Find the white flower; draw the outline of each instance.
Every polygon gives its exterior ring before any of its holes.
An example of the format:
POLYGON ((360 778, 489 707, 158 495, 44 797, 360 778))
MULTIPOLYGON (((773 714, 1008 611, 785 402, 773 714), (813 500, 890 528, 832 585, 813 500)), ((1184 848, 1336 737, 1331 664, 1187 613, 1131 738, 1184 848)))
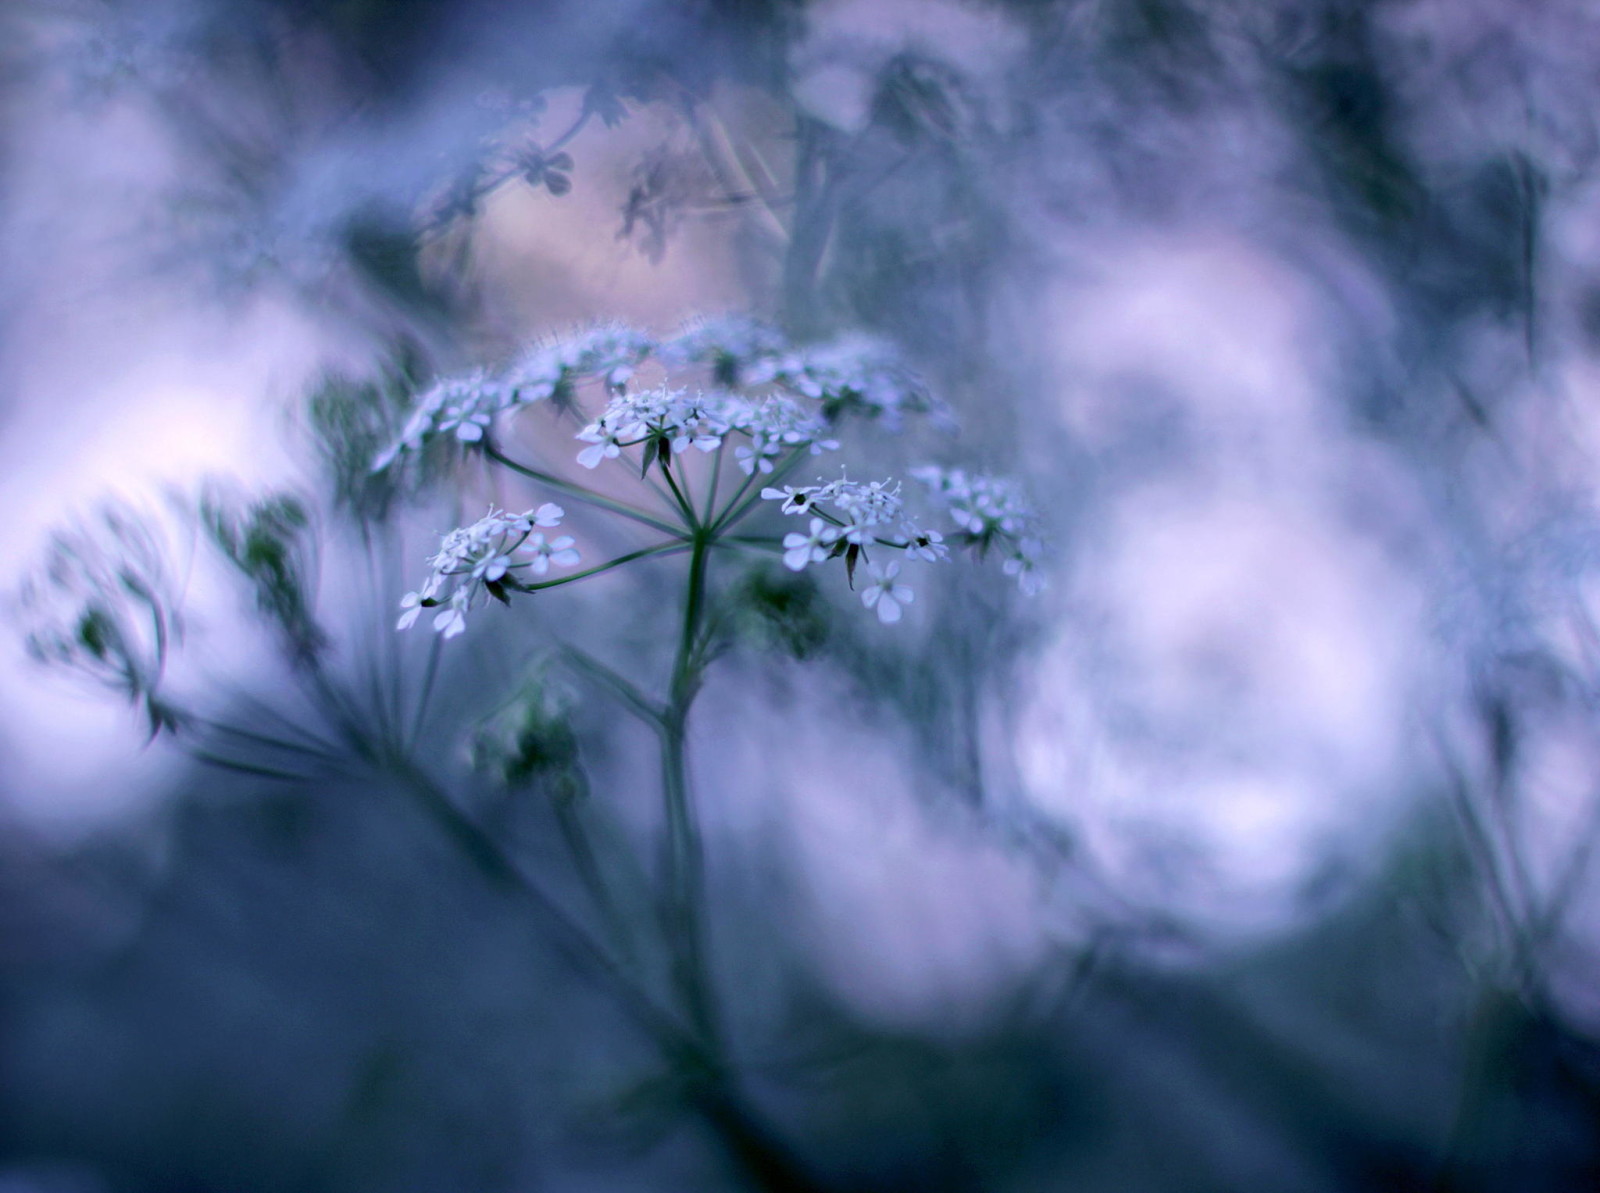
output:
POLYGON ((874 564, 868 566, 872 582, 860 592, 862 601, 867 608, 875 608, 881 623, 888 624, 896 622, 902 617, 902 606, 912 603, 915 594, 910 588, 894 583, 900 569, 897 563, 891 563, 883 570, 874 564))
POLYGON ((529 565, 534 574, 545 575, 552 563, 561 566, 571 566, 580 562, 580 554, 574 547, 575 540, 569 536, 560 536, 548 542, 543 534, 534 533, 520 549, 531 557, 529 565))
POLYGON ((906 548, 908 557, 934 562, 947 558, 948 550, 943 541, 943 537, 938 531, 922 531, 909 536, 906 548))
POLYGON ((420 616, 423 598, 419 592, 410 592, 401 598, 400 606, 403 611, 397 622, 396 629, 401 630, 409 628, 420 616))
POLYGON ((620 454, 622 435, 618 430, 608 426, 602 419, 585 428, 576 435, 579 440, 591 443, 593 446, 584 449, 577 455, 577 462, 585 468, 594 469, 606 458, 615 458, 620 454))
POLYGON ((762 488, 760 495, 763 500, 782 500, 781 512, 786 515, 793 514, 803 514, 809 510, 817 495, 821 490, 820 486, 801 487, 785 486, 781 489, 772 487, 762 488))
POLYGON ((491 416, 487 411, 477 410, 467 405, 457 405, 447 409, 438 424, 438 431, 443 432, 454 431, 456 438, 463 442, 477 442, 483 439, 485 432, 491 421, 491 416))
POLYGON ((537 510, 533 511, 533 525, 543 528, 551 528, 559 526, 564 515, 564 508, 554 503, 548 502, 541 505, 537 510))
POLYGON ((838 531, 819 518, 813 518, 810 523, 809 534, 790 533, 783 540, 785 565, 792 570, 801 571, 810 563, 825 561, 838 537, 838 531))

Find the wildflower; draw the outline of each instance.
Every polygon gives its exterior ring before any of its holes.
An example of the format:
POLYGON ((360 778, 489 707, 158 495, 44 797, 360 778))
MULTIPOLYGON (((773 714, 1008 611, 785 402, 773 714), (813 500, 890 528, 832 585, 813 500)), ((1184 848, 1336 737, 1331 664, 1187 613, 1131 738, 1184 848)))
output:
POLYGON ((623 444, 623 436, 619 429, 608 425, 602 417, 579 432, 575 438, 593 445, 580 451, 576 461, 585 468, 594 469, 605 459, 619 457, 623 444))
POLYGON ((1020 588, 1031 595, 1043 587, 1036 566, 1043 549, 1036 532, 1038 516, 1014 480, 985 474, 968 475, 964 470, 929 466, 911 469, 911 475, 927 486, 934 501, 944 507, 959 533, 958 540, 974 548, 980 557, 997 548, 1005 553, 1002 567, 1006 574, 1016 577, 1020 588))
POLYGON ((419 618, 422 607, 422 596, 420 592, 415 591, 406 594, 401 598, 400 606, 403 611, 397 622, 396 629, 401 630, 409 628, 419 618))
POLYGON ((908 557, 933 562, 942 560, 948 557, 948 549, 945 545, 941 534, 936 531, 924 531, 910 535, 905 545, 908 557))
POLYGON ((791 533, 785 536, 783 541, 785 565, 792 570, 801 571, 810 563, 821 562, 827 559, 831 549, 839 537, 839 531, 819 518, 813 518, 810 523, 809 534, 791 533))
POLYGON ((782 488, 768 487, 762 489, 760 495, 763 500, 782 500, 781 512, 786 515, 806 513, 821 490, 822 486, 797 487, 793 486, 783 486, 782 488))
POLYGON ((869 565, 870 584, 861 591, 862 602, 868 608, 875 608, 881 624, 891 624, 896 622, 902 617, 902 607, 911 603, 915 594, 909 587, 895 583, 899 570, 898 563, 891 563, 881 570, 876 564, 869 565))
POLYGON ((457 636, 465 631, 465 602, 452 599, 451 606, 436 616, 433 623, 434 630, 447 639, 457 636))
POLYGON ((506 589, 522 588, 514 573, 525 568, 543 577, 552 566, 573 566, 581 560, 570 535, 549 540, 534 527, 551 528, 559 526, 565 513, 559 505, 547 503, 517 515, 491 507, 486 515, 471 525, 453 530, 442 537, 438 551, 428 559, 430 574, 419 589, 402 597, 397 629, 407 629, 417 621, 421 610, 446 603, 440 596, 448 589, 447 606, 433 620, 434 629, 448 638, 465 631, 465 616, 483 594, 506 600, 506 589))
POLYGON ((534 574, 544 576, 552 563, 561 566, 572 566, 579 562, 580 556, 574 548, 575 540, 569 536, 560 536, 548 542, 543 534, 534 533, 520 549, 531 557, 529 565, 534 574))

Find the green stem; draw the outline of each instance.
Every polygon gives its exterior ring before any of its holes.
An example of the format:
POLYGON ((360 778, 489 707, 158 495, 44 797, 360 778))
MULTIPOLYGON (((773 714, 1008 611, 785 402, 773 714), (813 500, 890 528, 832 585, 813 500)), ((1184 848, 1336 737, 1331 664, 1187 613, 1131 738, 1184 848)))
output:
MULTIPOLYGON (((676 481, 669 466, 670 457, 663 457, 660 470, 670 489, 673 497, 688 526, 694 530, 700 526, 691 501, 676 481)), ((687 485, 687 477, 685 477, 685 488, 687 485)))
POLYGON ((516 591, 528 592, 539 591, 579 581, 642 558, 674 554, 693 549, 692 544, 680 540, 639 549, 593 567, 552 580, 529 583, 517 582, 516 591))
POLYGON ((426 715, 437 676, 442 650, 442 638, 435 634, 431 643, 422 686, 414 713, 404 745, 407 750, 415 748, 426 719, 426 715))
POLYGON ((726 446, 726 437, 719 444, 713 456, 708 492, 701 520, 702 525, 710 525, 714 514, 726 446))
POLYGON ((702 676, 696 658, 705 606, 710 537, 702 531, 693 540, 682 629, 661 730, 661 754, 666 824, 663 864, 664 917, 671 944, 673 973, 693 1027, 715 1054, 720 1035, 710 990, 700 915, 703 886, 703 849, 687 776, 686 738, 688 716, 702 676))
POLYGON ((648 526, 668 535, 680 536, 682 529, 623 502, 601 495, 574 483, 522 464, 506 456, 486 440, 483 445, 484 452, 490 459, 515 472, 566 495, 648 526))
POLYGON ((665 710, 636 685, 614 670, 577 647, 566 645, 561 649, 569 664, 593 678, 609 689, 627 707, 653 728, 659 730, 662 726, 665 710))

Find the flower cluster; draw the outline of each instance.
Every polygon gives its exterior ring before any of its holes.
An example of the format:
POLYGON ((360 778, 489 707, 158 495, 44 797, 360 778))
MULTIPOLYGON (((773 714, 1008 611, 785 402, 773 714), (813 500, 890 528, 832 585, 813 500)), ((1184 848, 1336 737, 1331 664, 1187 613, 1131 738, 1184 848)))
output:
POLYGON ((536 346, 519 359, 507 373, 505 382, 522 403, 553 399, 559 402, 569 400, 577 381, 593 377, 600 378, 608 388, 618 389, 626 385, 636 370, 657 348, 655 341, 637 330, 618 324, 605 324, 552 343, 536 346))
MULTIPOLYGON (((707 402, 718 407, 727 430, 741 430, 753 440, 737 454, 745 473, 771 472, 774 458, 793 446, 814 445, 825 451, 824 430, 844 414, 855 413, 896 425, 904 413, 926 413, 948 420, 948 414, 886 342, 862 336, 846 336, 824 344, 794 348, 777 328, 739 316, 697 322, 675 337, 663 342, 621 324, 605 324, 535 347, 498 375, 482 370, 438 381, 421 394, 398 438, 373 461, 372 471, 383 471, 408 452, 419 452, 429 436, 448 435, 465 444, 482 443, 498 413, 541 401, 570 403, 580 382, 597 378, 614 397, 622 394, 640 366, 654 356, 666 367, 709 365, 715 384, 725 388, 766 390, 763 398, 736 399, 722 393, 707 402), (795 398, 813 403, 816 412, 805 410, 795 398), (730 408, 738 400, 746 403, 742 411, 730 408)), ((591 426, 621 430, 617 413, 609 410, 591 426)), ((602 449, 594 460, 614 454, 615 439, 590 440, 602 449)))
POLYGON ((830 421, 849 411, 895 423, 906 413, 946 413, 888 343, 868 336, 851 335, 818 345, 794 348, 776 328, 744 317, 735 316, 699 322, 662 346, 661 355, 671 363, 708 363, 720 385, 753 387, 776 384, 818 402, 830 421))
POLYGON ((613 396, 600 416, 578 433, 577 438, 591 445, 579 452, 578 463, 592 469, 605 459, 617 457, 624 447, 645 444, 645 468, 656 458, 664 462, 692 447, 704 453, 716 450, 730 433, 739 433, 750 441, 735 448, 735 458, 746 475, 772 472, 774 459, 791 450, 807 448, 814 454, 839 448, 836 441, 826 437, 828 424, 790 399, 775 394, 753 399, 725 392, 699 393, 663 388, 613 396))
POLYGON ((423 608, 446 606, 434 617, 433 628, 448 639, 464 631, 465 615, 483 593, 505 601, 507 590, 527 587, 513 573, 525 569, 537 576, 545 576, 552 564, 569 568, 580 561, 572 538, 564 535, 548 540, 541 530, 559 527, 565 510, 551 502, 519 514, 493 509, 472 525, 453 530, 442 538, 440 549, 429 560, 430 574, 419 589, 401 599, 402 613, 396 627, 405 630, 417 620, 423 608))
POLYGON ((421 394, 398 438, 373 461, 372 469, 375 473, 389 467, 404 452, 419 452, 427 437, 434 434, 451 434, 464 444, 481 441, 495 414, 517 401, 514 389, 479 369, 462 376, 439 380, 421 394))
POLYGON ((1003 570, 1014 577, 1025 592, 1036 592, 1042 584, 1036 570, 1043 548, 1037 533, 1037 515, 1015 481, 985 474, 968 475, 965 471, 931 465, 910 470, 912 476, 927 486, 933 499, 945 509, 965 543, 974 547, 981 557, 996 549, 1003 552, 1003 570))
POLYGON ((947 551, 940 532, 922 529, 906 514, 899 484, 888 481, 859 482, 843 477, 823 484, 763 489, 763 499, 780 501, 783 514, 811 515, 807 532, 792 532, 783 538, 784 562, 791 570, 800 571, 809 565, 843 557, 852 586, 857 563, 867 562, 871 581, 861 594, 864 605, 875 608, 881 621, 887 623, 899 620, 902 606, 914 599, 912 589, 894 582, 900 568, 897 562, 883 568, 867 559, 871 548, 880 547, 904 551, 910 557, 931 562, 946 558, 947 551))
POLYGON ((862 336, 846 336, 832 342, 765 357, 750 365, 748 384, 774 382, 821 402, 830 420, 851 411, 896 425, 905 413, 943 413, 925 387, 885 342, 862 336))
POLYGON ((767 324, 744 316, 732 315, 698 320, 660 347, 663 361, 673 365, 703 364, 709 366, 716 383, 726 387, 740 387, 757 384, 750 370, 759 363, 779 358, 789 351, 788 342, 781 332, 767 324))
POLYGON ((497 413, 544 400, 569 401, 577 381, 596 376, 613 389, 621 387, 654 349, 654 342, 639 332, 622 326, 607 325, 531 350, 500 377, 481 369, 437 381, 420 395, 398 438, 373 460, 372 472, 388 469, 404 452, 419 452, 430 435, 450 435, 465 444, 482 442, 497 413))

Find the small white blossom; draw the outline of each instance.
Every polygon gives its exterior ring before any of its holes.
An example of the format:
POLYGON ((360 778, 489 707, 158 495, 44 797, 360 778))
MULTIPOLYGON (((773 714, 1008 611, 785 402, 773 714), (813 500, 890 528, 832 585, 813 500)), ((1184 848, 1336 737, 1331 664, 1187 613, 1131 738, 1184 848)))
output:
POLYGON ((825 561, 839 536, 839 531, 819 518, 812 518, 808 534, 790 533, 783 540, 785 566, 795 571, 803 570, 808 564, 825 561))
POLYGON ((409 628, 417 620, 420 615, 422 607, 421 602, 422 598, 419 592, 409 592, 401 599, 400 606, 403 612, 397 622, 396 629, 401 630, 409 628))
POLYGON ((552 563, 558 566, 572 566, 579 562, 580 556, 574 548, 574 539, 569 536, 560 536, 547 542, 543 534, 534 533, 520 549, 530 556, 530 568, 535 575, 545 575, 552 563))
POLYGON ((755 400, 722 391, 692 394, 681 389, 661 388, 613 395, 600 415, 576 436, 592 445, 579 454, 579 463, 591 468, 634 444, 654 442, 665 453, 680 454, 692 447, 705 453, 718 449, 731 434, 743 435, 750 442, 736 446, 735 457, 745 474, 773 471, 773 460, 800 448, 814 453, 837 449, 838 443, 827 436, 827 422, 785 397, 770 395, 755 400))
POLYGON ((605 420, 601 419, 585 428, 576 435, 577 439, 593 444, 578 453, 577 462, 585 468, 594 469, 606 458, 614 458, 620 455, 623 436, 617 428, 606 425, 605 420))
POLYGON ((897 622, 902 617, 902 607, 911 603, 915 594, 909 587, 895 583, 899 570, 899 564, 891 563, 881 570, 877 565, 869 565, 871 581, 861 592, 862 603, 868 608, 875 608, 881 623, 890 624, 897 622))
POLYGON ((942 535, 936 531, 924 531, 909 537, 906 545, 907 555, 912 558, 933 562, 948 558, 948 549, 944 543, 942 535))

